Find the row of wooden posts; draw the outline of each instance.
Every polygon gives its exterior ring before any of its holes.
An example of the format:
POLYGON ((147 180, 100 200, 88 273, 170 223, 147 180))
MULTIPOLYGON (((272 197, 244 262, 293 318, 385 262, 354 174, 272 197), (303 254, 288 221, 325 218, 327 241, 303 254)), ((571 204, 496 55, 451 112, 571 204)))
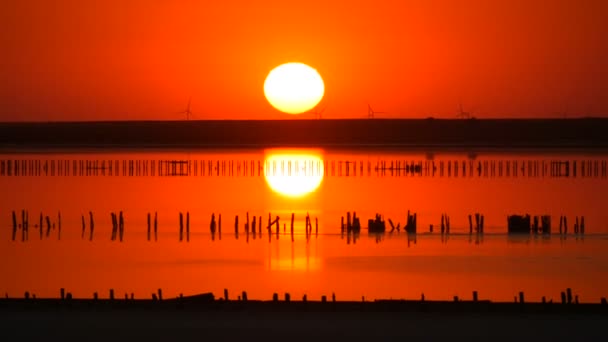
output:
MULTIPOLYGON (((574 294, 571 288, 568 288, 560 293, 561 304, 566 305, 579 304, 578 295, 574 294)), ((525 293, 521 290, 514 298, 514 302, 522 305, 526 303, 525 298, 525 293)), ((157 291, 151 294, 152 301, 163 301, 163 292, 160 287, 157 291)), ((73 299, 71 292, 67 292, 64 288, 60 288, 60 300, 69 300, 73 299)), ((211 292, 196 296, 214 302, 215 298, 211 292)), ((241 295, 237 297, 237 301, 248 301, 248 295, 246 291, 242 291, 241 295)), ((228 289, 224 289, 222 300, 227 302, 231 300, 228 289)), ((472 291, 472 302, 479 302, 478 291, 472 291)), ((134 293, 125 293, 124 300, 135 300, 134 293)), ((35 294, 30 295, 29 291, 25 291, 24 299, 37 299, 35 294)), ((291 293, 285 292, 283 302, 291 302, 291 293)), ((114 289, 109 289, 109 300, 116 300, 114 289)), ((548 300, 543 295, 541 300, 542 304, 553 304, 553 299, 548 300)), ((272 302, 279 302, 279 295, 275 292, 272 297, 272 302)), ((462 302, 460 296, 453 296, 453 302, 462 302)), ((602 297, 599 302, 604 305, 608 305, 606 298, 602 297)), ((93 296, 93 300, 99 300, 99 294, 94 291, 93 296)), ((424 293, 421 293, 420 302, 425 302, 426 300, 424 293)), ((336 295, 332 292, 331 299, 332 302, 336 303, 336 295)), ((321 302, 327 302, 327 296, 321 295, 321 302)), ((308 302, 308 296, 304 294, 301 301, 308 302)), ((177 297, 183 299, 183 293, 177 297)), ((362 295, 362 302, 365 302, 365 297, 362 295)), ((4 298, 9 298, 7 293, 4 298)))
POLYGON ((76 176, 118 175, 129 176, 189 176, 237 175, 249 176, 280 173, 289 175, 293 172, 297 173, 333 176, 354 176, 371 175, 373 171, 382 176, 389 174, 399 176, 403 175, 434 176, 437 171, 440 177, 444 177, 444 172, 450 177, 484 176, 515 177, 519 175, 531 177, 585 177, 606 178, 608 174, 608 161, 604 160, 473 160, 377 160, 374 165, 371 161, 331 160, 316 161, 310 160, 306 161, 288 160, 270 163, 263 160, 93 160, 35 160, 31 159, 15 160, 0 159, 0 176, 37 176, 41 175, 76 176))
MULTIPOLYGON (((549 215, 531 217, 527 215, 510 215, 508 219, 508 233, 537 233, 551 234, 551 221, 549 215)), ((34 224, 34 228, 38 228, 40 239, 49 238, 52 231, 56 229, 58 239, 61 239, 61 212, 57 212, 56 222, 52 220, 51 216, 40 213, 38 223, 34 224)), ((19 222, 17 212, 12 210, 12 241, 17 240, 18 230, 21 229, 21 240, 26 242, 29 238, 29 212, 21 209, 21 221, 19 222)), ((341 233, 356 235, 360 233, 361 227, 360 219, 355 212, 347 212, 346 221, 344 216, 341 217, 341 233)), ((111 241, 123 241, 125 230, 125 222, 123 212, 111 213, 112 226, 111 241)), ((253 216, 251 222, 249 212, 247 212, 244 230, 248 239, 251 232, 254 238, 262 236, 262 216, 253 216)), ((483 235, 485 230, 484 215, 476 213, 468 216, 469 234, 483 235)), ((190 242, 190 214, 179 212, 179 241, 190 242)), ((147 212, 147 241, 158 241, 158 216, 156 211, 152 220, 152 214, 147 212)), ((368 219, 368 228, 370 233, 384 233, 386 229, 384 218, 377 213, 375 219, 368 219)), ((278 238, 280 231, 280 218, 277 214, 274 218, 269 212, 266 228, 269 238, 274 234, 278 238)), ((222 227, 222 217, 219 213, 217 221, 215 213, 211 215, 210 230, 213 241, 217 235, 221 241, 222 227)), ((408 234, 417 234, 417 214, 407 211, 407 222, 403 228, 408 234)), ((441 235, 449 235, 451 229, 450 216, 446 214, 441 214, 441 235)), ((574 227, 574 234, 585 234, 585 218, 576 216, 574 227)), ((89 229, 88 240, 93 241, 95 225, 93 211, 88 212, 89 229)), ((568 234, 567 216, 560 216, 559 235, 568 234)), ((305 232, 307 240, 312 234, 312 220, 308 212, 305 219, 305 232)), ((388 233, 399 232, 401 228, 400 223, 394 224, 392 220, 388 219, 391 229, 388 233)), ((81 218, 82 225, 81 238, 85 239, 87 224, 84 214, 81 218)), ((291 213, 290 232, 292 240, 294 239, 294 231, 295 213, 291 213)), ((234 220, 235 236, 238 240, 239 234, 239 218, 237 214, 234 220)), ((318 235, 319 223, 315 217, 315 235, 318 235)), ((287 223, 283 224, 283 233, 287 234, 287 223)), ((429 230, 433 234, 434 227, 431 223, 429 230)))

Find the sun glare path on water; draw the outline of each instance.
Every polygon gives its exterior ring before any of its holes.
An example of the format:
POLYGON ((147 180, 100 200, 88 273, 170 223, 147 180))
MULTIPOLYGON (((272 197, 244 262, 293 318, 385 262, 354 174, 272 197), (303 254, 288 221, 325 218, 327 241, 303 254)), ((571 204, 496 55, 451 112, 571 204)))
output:
POLYGON ((265 156, 264 177, 269 187, 275 192, 287 197, 296 198, 302 197, 317 190, 323 181, 324 175, 324 168, 321 151, 315 150, 298 150, 272 149, 265 152, 265 156))

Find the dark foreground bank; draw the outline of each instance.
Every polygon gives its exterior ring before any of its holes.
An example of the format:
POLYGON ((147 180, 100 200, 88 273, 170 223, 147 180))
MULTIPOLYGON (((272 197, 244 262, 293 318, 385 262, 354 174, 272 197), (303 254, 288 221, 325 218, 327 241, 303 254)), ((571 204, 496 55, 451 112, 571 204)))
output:
POLYGON ((487 339, 494 341, 530 340, 557 341, 605 340, 608 320, 606 305, 556 305, 529 304, 477 302, 402 302, 398 301, 374 302, 327 302, 227 302, 217 301, 201 303, 172 301, 115 301, 3 300, 0 304, 0 328, 4 335, 17 337, 21 340, 53 340, 74 337, 89 341, 144 340, 173 340, 187 338, 202 340, 286 340, 310 341, 314 339, 349 341, 373 341, 399 338, 406 339, 419 338, 435 340, 487 339))
POLYGON ((84 122, 16 123, 0 123, 0 148, 36 147, 40 148, 99 147, 149 147, 153 148, 174 147, 272 147, 281 146, 340 147, 375 146, 420 147, 424 148, 437 147, 535 148, 608 148, 608 119, 592 118, 576 119, 461 119, 455 120, 433 119, 361 119, 339 120, 258 120, 202 121, 140 121, 84 122))

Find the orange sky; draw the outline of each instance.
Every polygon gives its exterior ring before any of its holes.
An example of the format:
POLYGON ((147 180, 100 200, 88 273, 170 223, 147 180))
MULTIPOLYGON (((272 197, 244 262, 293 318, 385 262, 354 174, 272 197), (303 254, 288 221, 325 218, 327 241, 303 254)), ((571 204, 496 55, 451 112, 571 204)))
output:
POLYGON ((364 118, 367 114, 367 102, 378 111, 386 111, 385 117, 456 117, 459 100, 478 117, 507 117, 606 116, 608 110, 608 2, 567 0, 529 1, 518 0, 320 1, 228 1, 160 0, 156 1, 88 0, 7 0, 0 5, 0 121, 29 120, 183 119, 176 113, 184 109, 191 94, 195 119, 271 119, 292 118, 274 110, 263 97, 264 76, 276 65, 291 61, 304 62, 318 69, 326 81, 325 118, 364 118))

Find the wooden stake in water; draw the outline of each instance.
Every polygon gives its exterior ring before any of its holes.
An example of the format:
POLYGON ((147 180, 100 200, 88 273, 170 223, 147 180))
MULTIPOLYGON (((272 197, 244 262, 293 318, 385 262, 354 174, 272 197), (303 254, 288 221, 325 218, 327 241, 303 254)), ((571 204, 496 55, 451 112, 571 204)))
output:
POLYGON ((17 228, 17 220, 15 211, 13 209, 12 214, 12 240, 14 241, 16 240, 17 228))
POLYGON ((183 215, 180 211, 179 216, 179 241, 181 242, 183 239, 183 215))
MULTIPOLYGON (((84 215, 81 215, 82 228, 81 235, 81 239, 84 239, 85 233, 86 228, 85 219, 84 215)), ((42 225, 42 213, 40 218, 41 222, 41 227, 42 225)), ((41 235, 42 237, 42 232, 41 235)))
POLYGON ((89 240, 91 241, 93 240, 94 232, 94 220, 92 211, 89 212, 89 222, 90 220, 89 224, 90 232, 89 240))
POLYGON ((41 211, 39 218, 39 235, 41 241, 43 238, 43 215, 41 211))
POLYGON ((157 240, 158 224, 157 212, 155 212, 154 221, 154 238, 156 242, 157 240))
POLYGON ((189 226, 190 219, 189 212, 187 212, 186 217, 186 238, 187 242, 189 242, 190 228, 190 224, 189 226))
POLYGON ((151 216, 149 212, 147 214, 147 241, 150 241, 151 235, 151 216))
POLYGON ((119 216, 119 238, 121 243, 123 241, 124 229, 124 220, 123 213, 124 212, 120 211, 119 216))

